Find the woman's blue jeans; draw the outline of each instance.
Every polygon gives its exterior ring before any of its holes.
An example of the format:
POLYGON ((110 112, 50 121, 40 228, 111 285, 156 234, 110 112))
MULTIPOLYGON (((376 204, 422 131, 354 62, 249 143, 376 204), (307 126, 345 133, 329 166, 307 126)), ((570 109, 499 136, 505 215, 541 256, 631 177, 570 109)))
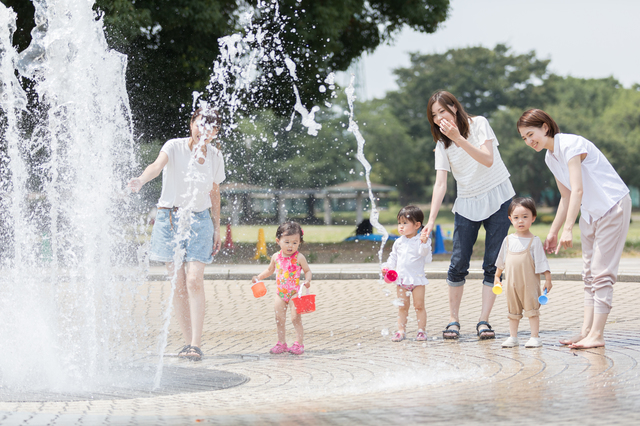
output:
POLYGON ((454 221, 453 250, 447 280, 448 286, 455 287, 464 285, 468 274, 469 264, 480 226, 484 226, 486 232, 484 260, 483 264, 484 276, 483 285, 493 287, 496 269, 495 263, 504 239, 508 234, 510 223, 508 216, 508 210, 511 199, 501 205, 500 209, 488 218, 478 222, 469 220, 456 213, 454 221))

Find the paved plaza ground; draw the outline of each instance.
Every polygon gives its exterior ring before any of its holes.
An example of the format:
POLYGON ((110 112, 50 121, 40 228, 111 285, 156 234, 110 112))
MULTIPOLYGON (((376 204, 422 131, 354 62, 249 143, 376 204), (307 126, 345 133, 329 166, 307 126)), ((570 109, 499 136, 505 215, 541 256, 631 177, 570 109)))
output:
MULTIPOLYGON (((228 389, 131 398, 57 402, 0 402, 0 425, 125 424, 129 425, 252 424, 314 425, 451 423, 456 424, 490 423, 559 424, 640 424, 640 280, 633 270, 636 260, 626 262, 629 280, 615 284, 614 305, 606 330, 607 348, 577 351, 560 346, 557 340, 579 329, 582 317, 582 283, 575 280, 555 280, 549 304, 541 308, 541 333, 545 346, 538 349, 503 349, 499 343, 509 334, 505 297, 499 295, 490 321, 498 333, 497 340, 479 341, 474 333, 480 306, 480 280, 471 278, 466 285, 461 314, 462 336, 459 341, 443 341, 441 332, 448 321, 447 285, 442 278, 432 278, 426 296, 428 342, 414 342, 417 326, 413 313, 408 325, 409 339, 397 344, 389 340, 396 328, 397 308, 392 305, 394 287, 374 279, 314 279, 312 290, 317 296, 317 311, 303 316, 306 352, 303 356, 268 354, 276 339, 273 311, 274 283, 269 281, 269 294, 259 300, 252 297, 247 280, 226 279, 206 281, 207 310, 203 349, 206 357, 199 364, 178 359, 174 353, 182 346, 173 320, 164 364, 169 367, 185 367, 196 377, 205 370, 217 370, 246 377, 244 383, 228 389)), ((143 287, 146 299, 135 313, 153 323, 161 317, 161 301, 167 297, 170 285, 158 276, 143 287)), ((521 322, 521 345, 529 337, 527 320, 521 322)), ((154 361, 153 351, 137 354, 141 360, 154 361)), ((345 272, 357 273, 360 265, 349 265, 345 272)), ((289 343, 293 342, 293 328, 288 323, 289 343)), ((249 266, 232 277, 252 271, 249 266)))

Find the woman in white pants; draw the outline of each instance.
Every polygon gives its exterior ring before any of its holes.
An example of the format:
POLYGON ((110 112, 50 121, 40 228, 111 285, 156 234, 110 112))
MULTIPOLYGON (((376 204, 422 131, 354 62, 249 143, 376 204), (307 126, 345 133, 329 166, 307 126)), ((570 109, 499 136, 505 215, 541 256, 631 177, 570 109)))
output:
POLYGON ((518 129, 526 144, 538 152, 546 148, 545 162, 555 177, 561 198, 556 215, 544 244, 546 251, 558 253, 559 249, 572 247, 572 231, 577 215, 581 212, 580 225, 583 257, 584 305, 584 319, 581 332, 573 337, 559 341, 571 348, 580 349, 603 347, 605 343, 603 332, 612 306, 613 286, 617 279, 618 269, 630 222, 631 202, 628 188, 603 154, 593 143, 578 135, 560 133, 558 126, 552 118, 542 110, 534 109, 525 112, 517 122, 518 129), (558 233, 564 225, 559 241, 558 233))

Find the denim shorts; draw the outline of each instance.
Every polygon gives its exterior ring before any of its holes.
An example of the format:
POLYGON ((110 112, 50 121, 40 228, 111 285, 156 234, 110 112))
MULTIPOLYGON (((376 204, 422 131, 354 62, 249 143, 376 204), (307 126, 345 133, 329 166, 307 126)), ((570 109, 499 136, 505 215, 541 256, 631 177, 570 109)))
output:
POLYGON ((212 256, 214 229, 209 209, 191 213, 192 221, 188 237, 179 241, 177 239, 179 226, 178 212, 168 209, 158 209, 152 232, 150 260, 162 262, 174 262, 174 255, 177 249, 183 253, 182 262, 197 261, 209 265, 213 260, 212 256))

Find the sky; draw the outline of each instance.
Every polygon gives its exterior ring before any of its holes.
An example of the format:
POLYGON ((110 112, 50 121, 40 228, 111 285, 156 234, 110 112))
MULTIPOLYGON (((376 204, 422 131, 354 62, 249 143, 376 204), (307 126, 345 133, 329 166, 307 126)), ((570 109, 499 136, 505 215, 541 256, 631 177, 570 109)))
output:
POLYGON ((403 30, 390 45, 382 45, 374 52, 363 57, 361 67, 365 82, 363 95, 367 99, 384 97, 386 92, 397 89, 393 69, 410 66, 409 52, 419 52, 423 54, 442 53, 448 50, 480 45, 492 49, 498 43, 507 44, 516 55, 534 50, 538 59, 551 59, 548 70, 558 75, 585 78, 601 78, 613 76, 626 87, 640 82, 640 1, 632 0, 452 0, 449 17, 434 34, 424 34, 408 29, 403 30))

